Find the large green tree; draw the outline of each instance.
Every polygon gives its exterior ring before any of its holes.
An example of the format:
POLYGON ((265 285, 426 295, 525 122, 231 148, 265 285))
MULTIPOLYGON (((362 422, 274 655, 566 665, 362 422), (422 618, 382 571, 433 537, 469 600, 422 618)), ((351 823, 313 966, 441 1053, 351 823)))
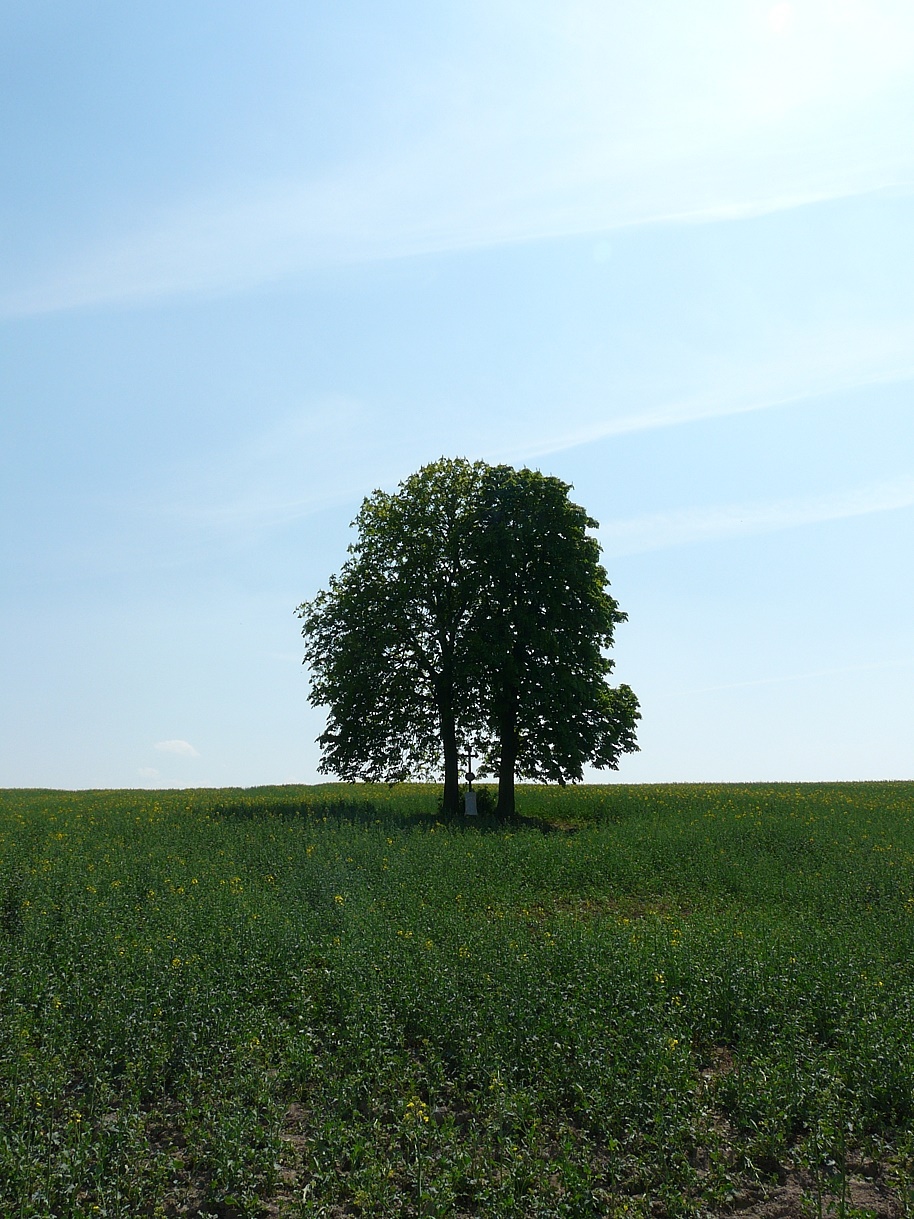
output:
POLYGON ((486 721, 481 743, 486 768, 498 774, 498 812, 513 814, 515 775, 561 784, 582 779, 584 765, 615 769, 621 753, 636 750, 635 727, 639 715, 637 699, 629 686, 611 687, 608 680, 614 664, 605 653, 612 645, 615 626, 627 618, 610 593, 606 570, 599 563, 600 547, 591 532, 598 523, 569 499, 570 485, 535 471, 501 465, 485 470, 473 541, 479 568, 485 575, 475 632, 486 721))
POLYGON ((459 747, 473 727, 474 708, 464 698, 470 679, 469 625, 477 610, 479 581, 469 540, 476 524, 479 491, 486 466, 482 463, 443 459, 406 478, 395 495, 377 491, 365 500, 354 523, 358 534, 342 570, 316 598, 298 607, 312 679, 310 701, 328 707, 328 725, 319 739, 322 750, 321 770, 344 779, 392 782, 444 772, 444 811, 454 813, 459 805, 459 747))
POLYGON ((393 495, 377 491, 364 502, 356 520, 357 538, 339 575, 317 597, 299 607, 312 679, 311 703, 328 707, 328 725, 321 737, 321 771, 347 779, 394 781, 444 771, 444 811, 459 808, 459 750, 472 747, 486 773, 498 773, 498 812, 513 814, 515 775, 560 783, 582 779, 584 765, 616 768, 620 754, 634 749, 638 704, 629 686, 609 686, 612 663, 605 654, 624 615, 610 595, 590 516, 568 499, 569 485, 534 471, 443 458, 408 478, 393 495))

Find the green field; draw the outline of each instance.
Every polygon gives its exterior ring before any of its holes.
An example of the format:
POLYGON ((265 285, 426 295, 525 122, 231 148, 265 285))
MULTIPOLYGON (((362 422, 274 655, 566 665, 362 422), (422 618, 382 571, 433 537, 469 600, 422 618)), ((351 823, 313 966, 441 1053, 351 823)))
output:
POLYGON ((11 791, 0 794, 0 1210, 2 1216, 286 1215, 563 1216, 826 1213, 909 1213, 914 1204, 914 782, 880 784, 520 788, 516 823, 439 824, 434 789, 338 787, 142 792, 11 791))

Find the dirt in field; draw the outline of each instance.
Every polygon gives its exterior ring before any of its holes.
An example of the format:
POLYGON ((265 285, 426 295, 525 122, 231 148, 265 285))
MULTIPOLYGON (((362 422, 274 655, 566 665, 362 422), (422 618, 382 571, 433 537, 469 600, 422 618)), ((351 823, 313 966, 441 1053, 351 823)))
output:
MULTIPOLYGON (((808 1170, 772 1163, 764 1167, 771 1179, 764 1183, 734 1180, 734 1191, 726 1203, 709 1212, 721 1219, 903 1219, 908 1213, 893 1186, 891 1168, 874 1161, 859 1159, 850 1161, 844 1197, 840 1195, 840 1183, 833 1178, 820 1188, 808 1170)), ((285 1145, 275 1192, 263 1202, 262 1219, 282 1219, 297 1212, 309 1193, 307 1164, 311 1113, 304 1105, 293 1103, 288 1108, 281 1137, 285 1145)), ((234 1206, 203 1204, 202 1192, 188 1179, 179 1195, 171 1197, 165 1212, 177 1219, 235 1219, 240 1213, 234 1206)), ((350 1219, 360 1211, 345 1202, 325 1207, 327 1219, 350 1219)), ((721 1048, 707 1074, 721 1074, 733 1066, 728 1052, 721 1048)), ((663 1219, 669 1209, 659 1200, 648 1207, 658 1219, 663 1219)), ((462 1214, 459 1219, 474 1219, 471 1215, 462 1214)), ((555 1181, 561 1193, 561 1182, 555 1181)), ((641 1206, 648 1200, 642 1196, 641 1206)))
POLYGON ((832 1219, 855 1212, 861 1219, 864 1214, 875 1219, 900 1219, 904 1212, 896 1195, 880 1177, 850 1176, 843 1201, 839 1193, 817 1192, 814 1181, 805 1172, 786 1172, 782 1182, 771 1186, 747 1189, 736 1194, 729 1206, 719 1213, 723 1216, 730 1216, 734 1219, 817 1219, 820 1214, 825 1219, 832 1219))
POLYGON ((300 1182, 301 1167, 305 1159, 308 1140, 305 1132, 308 1124, 309 1112, 302 1104, 292 1103, 287 1110, 281 1135, 286 1151, 280 1171, 281 1184, 272 1198, 266 1202, 264 1210, 265 1219, 275 1219, 287 1213, 287 1209, 292 1200, 292 1191, 297 1191, 297 1201, 302 1201, 302 1190, 300 1182))

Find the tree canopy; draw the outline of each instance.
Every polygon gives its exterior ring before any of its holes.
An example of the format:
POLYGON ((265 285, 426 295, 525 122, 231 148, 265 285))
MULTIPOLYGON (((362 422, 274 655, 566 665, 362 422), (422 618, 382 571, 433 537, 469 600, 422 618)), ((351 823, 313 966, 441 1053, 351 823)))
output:
POLYGON ((612 661, 606 656, 616 625, 626 619, 611 596, 593 530, 597 523, 568 499, 569 485, 535 471, 443 458, 406 479, 393 495, 378 490, 365 500, 354 523, 358 535, 340 572, 321 593, 298 608, 312 680, 310 702, 329 708, 319 769, 346 780, 395 781, 444 774, 444 811, 454 813, 459 807, 459 756, 470 748, 481 759, 480 772, 498 774, 500 814, 513 814, 515 776, 561 783, 582 779, 584 765, 615 768, 622 753, 636 749, 637 698, 628 686, 609 686, 612 661))

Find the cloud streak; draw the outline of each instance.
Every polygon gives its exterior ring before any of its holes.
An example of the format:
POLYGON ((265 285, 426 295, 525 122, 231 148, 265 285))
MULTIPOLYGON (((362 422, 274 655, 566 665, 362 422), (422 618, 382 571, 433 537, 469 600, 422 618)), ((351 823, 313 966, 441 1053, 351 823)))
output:
POLYGON ((735 504, 651 514, 629 520, 611 521, 603 525, 600 532, 601 543, 607 556, 617 558, 683 545, 722 540, 795 528, 802 526, 914 507, 914 478, 879 484, 823 496, 744 504, 735 504))
POLYGON ((724 691, 818 679, 820 678, 900 668, 910 666, 913 662, 909 659, 895 659, 870 664, 836 667, 750 680, 720 684, 675 692, 668 697, 689 697, 699 694, 723 692, 724 691))
POLYGON ((795 406, 847 392, 914 381, 914 319, 907 319, 885 327, 836 327, 822 333, 803 333, 772 362, 715 369, 712 389, 706 392, 591 423, 540 440, 522 449, 520 459, 529 460, 615 437, 719 418, 795 406), (753 388, 749 395, 745 388, 748 384, 753 388))
POLYGON ((237 443, 213 452, 206 460, 178 467, 165 493, 144 503, 144 512, 158 518, 174 520, 195 529, 225 533, 279 527, 339 504, 358 502, 365 494, 364 476, 351 468, 360 444, 369 436, 374 460, 385 451, 384 435, 395 452, 397 438, 389 424, 371 407, 355 398, 333 395, 315 399, 237 443), (345 464, 333 458, 344 453, 349 456, 345 464))
MULTIPOLYGON (((506 438, 525 434, 531 425, 525 417, 494 410, 469 441, 460 411, 450 411, 439 419, 430 413, 422 426, 393 423, 375 403, 336 395, 316 399, 232 447, 218 450, 208 461, 177 468, 164 493, 144 502, 143 514, 213 534, 277 528, 334 506, 357 504, 372 486, 392 487, 417 463, 453 451, 490 461, 518 464, 612 438, 767 410, 799 408, 810 402, 871 387, 914 381, 914 319, 888 327, 833 329, 822 333, 792 332, 792 348, 780 351, 775 361, 749 360, 723 368, 717 360, 710 371, 711 387, 704 393, 664 402, 526 442, 506 438)), ((612 391, 611 397, 647 398, 657 390, 632 384, 612 391)), ((562 412, 566 418, 585 415, 586 407, 568 403, 562 412)))
POLYGON ((567 199, 565 186, 529 184, 526 196, 507 198, 503 183, 492 183, 479 198, 468 197, 457 183, 426 194, 409 182, 407 170, 398 188, 370 169, 335 181, 284 184, 243 201, 203 200, 178 209, 153 225, 82 253, 59 271, 26 287, 0 292, 0 318, 29 317, 78 308, 115 304, 138 305, 187 294, 221 294, 243 291, 260 284, 286 281, 322 268, 383 261, 609 233, 638 227, 728 222, 885 190, 914 188, 914 175, 883 166, 854 180, 809 182, 795 186, 712 189, 703 181, 673 185, 595 179, 579 188, 577 199, 567 199))
POLYGON ((914 57, 914 23, 901 4, 848 5, 845 20, 824 0, 806 6, 811 19, 774 38, 762 19, 723 1, 693 8, 671 5, 621 23, 615 11, 593 3, 494 5, 474 37, 432 66, 418 53, 399 89, 415 113, 409 138, 389 136, 321 175, 304 165, 299 174, 185 202, 61 263, 57 269, 0 293, 0 316, 20 316, 115 302, 133 304, 184 293, 228 292, 298 275, 319 267, 598 233, 645 224, 705 223, 751 216, 879 190, 914 188, 914 161, 904 114, 913 102, 908 77, 914 57))

